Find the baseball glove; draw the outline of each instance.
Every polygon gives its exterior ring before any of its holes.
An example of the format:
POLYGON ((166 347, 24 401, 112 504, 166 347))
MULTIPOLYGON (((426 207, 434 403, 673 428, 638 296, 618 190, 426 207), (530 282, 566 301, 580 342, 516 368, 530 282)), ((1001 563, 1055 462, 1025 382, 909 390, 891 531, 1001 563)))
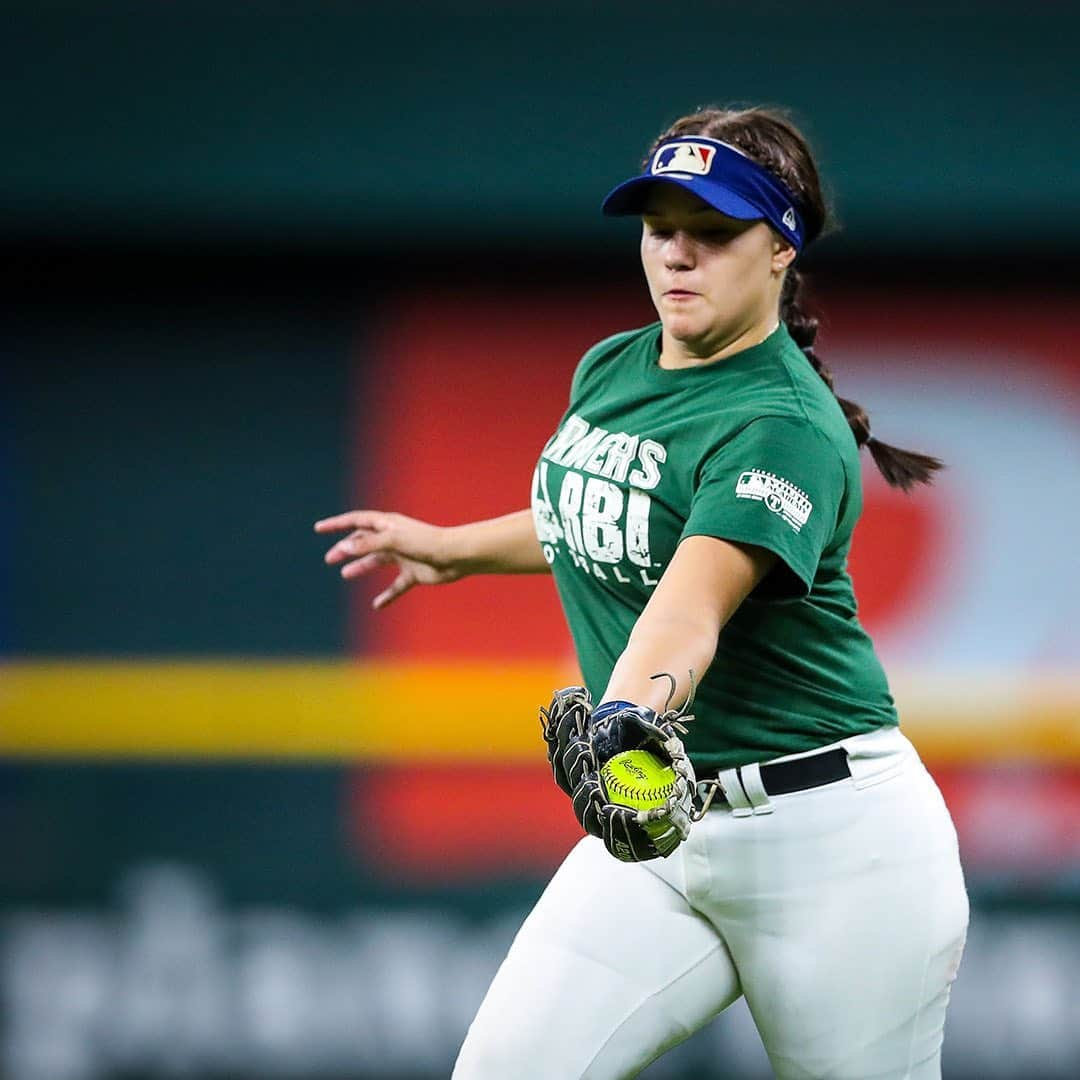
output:
POLYGON ((590 694, 584 687, 569 687, 556 692, 548 709, 540 709, 542 728, 555 781, 571 798, 575 813, 585 831, 603 840, 608 851, 621 861, 634 862, 669 856, 689 834, 696 783, 693 767, 680 738, 692 717, 688 713, 693 697, 693 679, 691 675, 691 696, 682 710, 666 709, 661 715, 651 709, 623 701, 606 702, 593 711, 590 694), (617 754, 632 749, 648 750, 675 770, 677 777, 675 787, 664 806, 648 810, 636 810, 611 803, 607 798, 599 774, 604 763, 617 754))

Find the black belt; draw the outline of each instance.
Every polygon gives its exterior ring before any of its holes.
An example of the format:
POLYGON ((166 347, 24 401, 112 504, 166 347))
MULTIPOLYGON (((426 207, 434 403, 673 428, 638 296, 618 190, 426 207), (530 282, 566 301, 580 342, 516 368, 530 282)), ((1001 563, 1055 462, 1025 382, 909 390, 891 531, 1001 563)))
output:
MULTIPOLYGON (((851 777, 846 749, 839 747, 831 750, 792 760, 760 764, 760 775, 763 787, 768 795, 781 795, 809 789, 851 777)), ((698 777, 699 781, 712 781, 717 779, 718 770, 713 769, 698 777)), ((736 770, 742 783, 741 767, 736 770)))

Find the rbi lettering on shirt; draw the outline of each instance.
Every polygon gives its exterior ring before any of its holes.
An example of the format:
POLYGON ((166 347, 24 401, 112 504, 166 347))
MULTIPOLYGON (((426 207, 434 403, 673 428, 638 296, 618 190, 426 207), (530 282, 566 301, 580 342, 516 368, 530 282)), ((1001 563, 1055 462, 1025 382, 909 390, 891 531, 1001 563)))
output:
POLYGON ((760 345, 703 368, 665 370, 657 367, 659 323, 600 342, 586 353, 574 375, 568 410, 538 457, 530 494, 536 532, 562 601, 587 687, 599 696, 644 606, 682 539, 697 534, 762 546, 778 555, 776 566, 735 613, 719 637, 716 658, 700 685, 687 747, 697 764, 724 767, 806 750, 897 721, 892 699, 870 640, 859 624, 845 557, 862 503, 858 451, 839 405, 782 326, 760 345))
POLYGON ((650 545, 650 514, 652 503, 649 493, 661 480, 661 468, 668 456, 666 448, 655 440, 624 432, 610 432, 598 425, 594 426, 577 414, 570 414, 544 449, 533 477, 532 505, 536 529, 547 561, 552 564, 562 550, 575 566, 601 579, 627 585, 634 579, 649 588, 660 580, 649 573, 661 564, 652 561, 650 545), (556 506, 551 497, 551 463, 564 468, 556 506))

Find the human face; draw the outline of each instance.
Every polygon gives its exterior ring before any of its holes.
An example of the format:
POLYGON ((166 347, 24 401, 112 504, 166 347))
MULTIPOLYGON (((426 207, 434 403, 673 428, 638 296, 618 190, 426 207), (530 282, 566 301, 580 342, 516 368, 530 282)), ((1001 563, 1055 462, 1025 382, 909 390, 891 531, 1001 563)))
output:
POLYGON ((718 212, 695 195, 675 185, 658 183, 651 189, 643 216, 641 258, 650 293, 664 328, 664 347, 692 359, 708 359, 757 343, 753 337, 763 340, 776 325, 783 272, 796 253, 764 221, 741 221, 718 212))

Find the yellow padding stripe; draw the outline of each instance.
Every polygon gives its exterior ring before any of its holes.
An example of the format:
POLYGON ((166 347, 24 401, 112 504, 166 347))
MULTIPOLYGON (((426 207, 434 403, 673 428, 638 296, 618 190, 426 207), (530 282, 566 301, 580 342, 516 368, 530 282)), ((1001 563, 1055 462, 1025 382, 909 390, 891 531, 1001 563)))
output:
POLYGON ((0 755, 270 758, 464 758, 532 758, 544 754, 537 709, 567 677, 559 665, 356 665, 345 662, 311 663, 251 663, 44 663, 0 665, 0 755))
MULTIPOLYGON (((573 669, 561 663, 509 664, 501 662, 463 664, 311 662, 96 662, 0 663, 0 755, 36 757, 323 759, 536 761, 544 753, 536 712, 555 688, 576 681, 573 669)), ((1080 762, 1080 678, 1044 676, 1019 683, 976 673, 932 680, 910 673, 896 682, 903 729, 929 761, 950 763, 1021 759, 1080 762)))

